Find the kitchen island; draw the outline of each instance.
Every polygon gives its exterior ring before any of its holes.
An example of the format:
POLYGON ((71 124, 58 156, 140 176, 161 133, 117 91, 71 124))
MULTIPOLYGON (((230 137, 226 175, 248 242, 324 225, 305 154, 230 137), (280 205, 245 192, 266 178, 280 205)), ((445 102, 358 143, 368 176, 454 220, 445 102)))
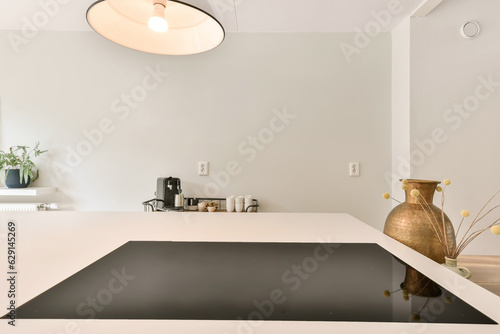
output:
MULTIPOLYGON (((286 244, 337 245, 329 248, 334 258, 337 246, 340 251, 343 244, 362 244, 375 245, 413 267, 496 323, 500 322, 500 298, 471 282, 462 278, 358 220, 346 214, 319 214, 243 213, 221 214, 179 212, 161 213, 104 213, 82 212, 36 212, 32 213, 2 213, 2 248, 0 252, 7 252, 6 238, 8 222, 12 222, 16 230, 16 261, 14 270, 17 282, 15 303, 21 310, 29 305, 33 298, 60 284, 81 271, 130 242, 185 242, 286 244)), ((272 316, 248 317, 251 313, 241 313, 241 320, 199 318, 204 320, 146 319, 133 316, 128 320, 113 318, 99 318, 105 313, 104 308, 115 306, 121 295, 125 295, 117 285, 109 285, 88 295, 89 300, 95 299, 104 303, 94 308, 94 315, 86 308, 86 318, 50 318, 46 319, 16 318, 15 328, 7 324, 8 319, 2 319, 2 326, 12 332, 23 333, 103 333, 111 332, 134 333, 145 330, 149 333, 162 333, 169 331, 198 333, 310 333, 330 333, 336 331, 347 333, 383 333, 422 332, 435 333, 442 332, 443 324, 425 324, 426 317, 430 320, 441 313, 444 305, 435 303, 421 315, 421 323, 403 322, 399 320, 385 321, 328 321, 322 318, 316 321, 297 321, 275 320, 272 316)), ((395 294, 387 301, 378 289, 374 294, 381 295, 380 303, 392 303, 393 319, 400 319, 401 313, 405 313, 409 319, 412 312, 411 303, 403 302, 395 294)), ((499 333, 499 324, 447 324, 447 328, 461 334, 475 329, 485 333, 499 333)), ((401 281, 398 272, 384 269, 388 290, 395 291, 401 281)), ((116 280, 127 286, 127 275, 119 265, 113 274, 116 280)), ((316 254, 313 246, 310 258, 323 257, 329 254, 328 248, 316 254)), ((2 292, 1 305, 9 305, 11 298, 2 292)), ((268 298, 279 304, 282 297, 275 293, 268 298)), ((373 277, 363 277, 367 287, 373 282, 373 277)), ((3 281, 2 291, 9 291, 9 282, 3 281)), ((304 257, 298 263, 304 265, 309 257, 304 257)), ((313 277, 316 269, 312 264, 310 273, 313 277)), ((400 266, 399 261, 394 260, 393 267, 400 266)), ((214 309, 218 305, 214 299, 214 309)))

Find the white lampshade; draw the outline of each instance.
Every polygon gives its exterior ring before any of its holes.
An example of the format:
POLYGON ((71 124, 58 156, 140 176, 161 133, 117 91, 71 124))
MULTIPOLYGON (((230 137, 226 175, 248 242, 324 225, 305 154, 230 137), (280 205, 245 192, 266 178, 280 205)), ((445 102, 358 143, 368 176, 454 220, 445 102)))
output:
POLYGON ((109 40, 123 46, 144 52, 167 55, 183 55, 201 53, 212 49, 219 45, 224 39, 225 33, 221 24, 209 14, 191 5, 178 1, 166 1, 166 9, 161 4, 153 7, 155 0, 99 0, 90 6, 87 12, 87 20, 90 26, 98 33, 109 40), (149 26, 150 18, 161 19, 160 14, 158 14, 156 6, 163 10, 168 30, 163 32, 153 31, 149 26))

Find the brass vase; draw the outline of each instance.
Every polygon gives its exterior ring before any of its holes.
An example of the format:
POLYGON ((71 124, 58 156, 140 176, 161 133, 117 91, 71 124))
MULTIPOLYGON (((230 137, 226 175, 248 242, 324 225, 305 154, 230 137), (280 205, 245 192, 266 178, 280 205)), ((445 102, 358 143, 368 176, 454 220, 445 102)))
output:
MULTIPOLYGON (((384 233, 389 236, 397 240, 440 264, 445 262, 446 253, 435 232, 430 224, 429 217, 435 219, 434 226, 442 229, 442 210, 433 204, 433 198, 437 186, 440 182, 436 181, 409 179, 407 188, 405 191, 405 201, 393 209, 389 214, 385 222, 384 233), (420 193, 419 199, 413 197, 409 194, 413 189, 417 189, 420 193), (427 205, 423 204, 424 200, 427 205)), ((429 297, 437 296, 440 292, 437 285, 411 267, 407 266, 405 280, 401 286, 414 295, 429 297)), ((446 214, 444 214, 445 226, 448 245, 450 249, 454 248, 456 244, 454 229, 450 220, 446 214)))

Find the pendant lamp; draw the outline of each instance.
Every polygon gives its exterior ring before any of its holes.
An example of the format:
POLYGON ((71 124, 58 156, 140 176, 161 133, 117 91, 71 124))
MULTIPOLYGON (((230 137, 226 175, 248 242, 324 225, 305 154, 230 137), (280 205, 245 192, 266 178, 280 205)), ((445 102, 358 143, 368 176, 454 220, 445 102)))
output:
POLYGON ((224 39, 225 33, 221 24, 211 15, 200 9, 180 1, 168 0, 99 0, 90 6, 87 12, 87 20, 90 26, 100 35, 113 42, 132 49, 155 54, 168 55, 184 55, 201 53, 212 49, 219 45, 224 39))

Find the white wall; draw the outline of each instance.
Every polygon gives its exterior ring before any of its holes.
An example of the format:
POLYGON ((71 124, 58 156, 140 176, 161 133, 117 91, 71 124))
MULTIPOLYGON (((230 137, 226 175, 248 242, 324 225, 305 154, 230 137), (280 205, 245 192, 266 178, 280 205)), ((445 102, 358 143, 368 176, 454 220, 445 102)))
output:
MULTIPOLYGON (((460 220, 460 211, 467 208, 473 217, 493 193, 500 188, 498 173, 500 169, 500 156, 499 152, 500 134, 499 128, 500 120, 500 69, 499 65, 500 53, 499 35, 500 23, 498 16, 500 9, 500 2, 496 0, 456 0, 443 2, 429 16, 422 18, 412 18, 411 23, 411 147, 413 159, 412 177, 441 180, 448 177, 453 181, 447 192, 445 211, 457 225, 460 220), (464 39, 459 33, 460 27, 469 20, 476 20, 482 27, 481 35, 471 40, 464 39), (482 84, 479 77, 487 79, 491 77, 496 84, 490 93, 485 87, 479 88, 480 100, 475 97, 477 87, 482 84), (465 109, 463 115, 449 110, 464 103, 469 105, 470 112, 465 109), (431 141, 433 131, 442 131, 441 141, 431 141)), ((500 239, 489 233, 484 233, 463 253, 476 254, 500 254, 500 239)), ((500 216, 498 210, 491 218, 500 216)), ((500 197, 495 203, 500 203, 500 197)))
MULTIPOLYGON (((410 27, 410 17, 399 25, 392 33, 392 137, 392 175, 386 175, 386 180, 392 182, 392 196, 400 201, 404 201, 404 193, 401 189, 400 179, 410 177, 410 168, 409 164, 410 158, 410 27)), ((397 201, 392 204, 397 205, 397 201)))
POLYGON ((0 32, 0 148, 39 141, 51 152, 40 163, 42 175, 38 185, 55 185, 60 189, 56 199, 70 210, 110 210, 141 211, 141 201, 152 198, 157 176, 176 176, 182 179, 186 196, 196 195, 226 168, 226 163, 235 160, 241 168, 238 174, 220 182, 219 192, 207 195, 252 194, 261 201, 263 211, 299 212, 347 212, 381 230, 391 205, 380 196, 389 188, 382 175, 391 169, 391 36, 382 33, 348 63, 339 48, 341 41, 352 43, 355 34, 334 33, 288 34, 229 34, 221 46, 208 53, 183 57, 166 57, 141 53, 115 45, 92 32, 52 32, 42 31, 16 54, 8 43, 8 32, 0 32), (149 68, 157 68, 169 74, 122 120, 124 103, 112 104, 124 94, 138 93, 149 68), (249 136, 265 135, 277 110, 295 115, 283 129, 278 121, 275 135, 249 163, 250 153, 241 154, 237 148, 249 149, 249 136), (80 161, 67 161, 69 148, 75 149, 86 140, 83 131, 95 129, 104 119, 112 129, 80 161), (196 175, 197 161, 210 161, 211 177, 196 175), (348 161, 360 161, 361 178, 348 177, 348 161), (56 174, 53 163, 67 166, 60 179, 56 174))

